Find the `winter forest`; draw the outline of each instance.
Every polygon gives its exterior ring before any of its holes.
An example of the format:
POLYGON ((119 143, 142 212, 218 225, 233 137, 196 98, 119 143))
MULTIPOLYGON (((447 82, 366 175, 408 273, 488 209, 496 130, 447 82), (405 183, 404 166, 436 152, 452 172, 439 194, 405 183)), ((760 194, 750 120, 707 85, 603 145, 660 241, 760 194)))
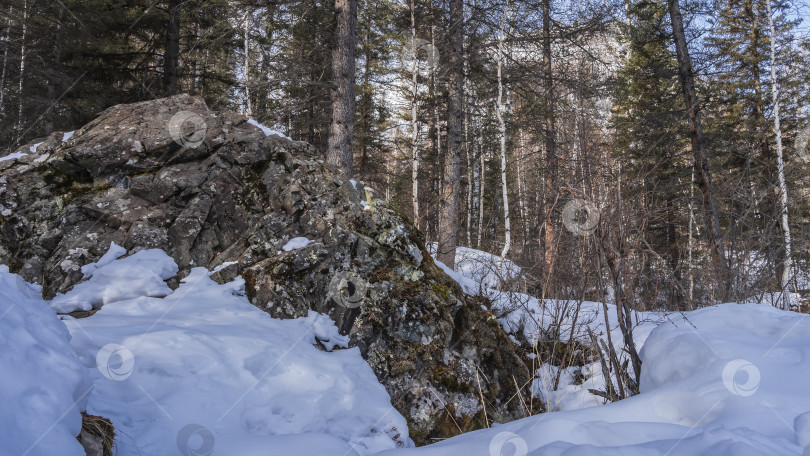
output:
POLYGON ((791 0, 0 0, 0 403, 0 455, 492 455, 810 455, 810 319, 810 126, 810 4, 791 0))

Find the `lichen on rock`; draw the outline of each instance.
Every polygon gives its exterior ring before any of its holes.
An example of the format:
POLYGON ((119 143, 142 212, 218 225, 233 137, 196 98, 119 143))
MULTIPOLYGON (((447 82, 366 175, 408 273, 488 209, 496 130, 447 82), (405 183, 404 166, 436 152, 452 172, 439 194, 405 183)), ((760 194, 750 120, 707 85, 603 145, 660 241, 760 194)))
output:
POLYGON ((83 279, 79 266, 98 260, 112 241, 133 252, 160 247, 177 261, 181 277, 193 267, 222 268, 211 277, 225 282, 240 274, 246 281, 246 294, 252 303, 277 318, 296 318, 313 310, 330 316, 361 352, 391 396, 392 403, 408 420, 412 439, 418 444, 483 427, 487 421, 505 422, 525 415, 517 385, 525 385, 530 375, 518 347, 509 340, 478 297, 470 297, 432 261, 421 234, 402 215, 374 197, 362 182, 349 182, 307 144, 265 134, 238 114, 210 111, 200 97, 181 96, 110 108, 63 143, 61 133, 54 133, 32 154, 0 163, 0 261, 29 281, 40 283, 47 298, 66 291, 83 279), (169 127, 179 111, 196 114, 195 130, 181 137, 169 127), (312 241, 302 248, 285 251, 281 248, 298 236, 312 241), (192 144, 183 141, 184 136, 198 139, 192 144))

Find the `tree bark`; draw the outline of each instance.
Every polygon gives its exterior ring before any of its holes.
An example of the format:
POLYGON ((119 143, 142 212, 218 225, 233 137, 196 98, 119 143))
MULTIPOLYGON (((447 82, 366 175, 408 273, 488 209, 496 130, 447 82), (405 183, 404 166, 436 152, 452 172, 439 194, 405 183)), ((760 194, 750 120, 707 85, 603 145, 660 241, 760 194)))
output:
POLYGON ((341 169, 346 177, 351 177, 353 173, 353 150, 352 145, 354 129, 355 99, 355 53, 357 18, 357 7, 356 0, 335 0, 336 27, 335 34, 335 45, 332 55, 332 65, 334 84, 332 95, 332 110, 330 131, 327 152, 327 162, 337 166, 341 169))
POLYGON ((180 26, 180 14, 181 0, 169 0, 168 7, 169 20, 167 30, 166 47, 164 55, 164 96, 171 96, 177 94, 179 52, 180 26))
MULTIPOLYGON (((477 242, 476 247, 480 249, 483 235, 484 211, 486 182, 485 178, 486 166, 486 162, 485 151, 479 145, 479 151, 480 169, 478 179, 479 177, 478 213, 477 242)), ((479 128, 478 135, 479 139, 478 144, 482 144, 483 139, 481 131, 479 128)))
POLYGON ((6 77, 8 60, 11 23, 11 18, 13 14, 13 7, 10 6, 3 39, 4 45, 4 50, 2 66, 2 71, 0 74, 0 118, 5 117, 5 107, 6 85, 6 77))
POLYGON ((455 251, 457 243, 457 212, 459 196, 460 161, 463 121, 463 45, 464 31, 463 0, 449 0, 449 53, 447 61, 448 91, 447 150, 445 156, 443 175, 443 183, 440 204, 437 258, 452 269, 455 263, 455 251))
POLYGON ((19 145, 23 139, 23 113, 24 98, 23 94, 25 74, 26 54, 26 48, 28 12, 27 0, 23 4, 23 13, 22 28, 19 77, 18 92, 18 115, 16 132, 17 130, 17 139, 15 145, 19 145))
POLYGON ((252 13, 250 11, 246 11, 246 15, 243 29, 244 33, 244 81, 243 79, 245 102, 245 115, 249 117, 253 116, 250 94, 250 78, 249 73, 250 65, 249 42, 249 19, 252 13))
POLYGON ((418 183, 419 171, 419 135, 418 112, 417 100, 418 92, 418 68, 416 38, 415 7, 415 0, 410 0, 411 30, 411 64, 412 80, 411 95, 412 95, 411 106, 412 157, 411 171, 412 195, 412 201, 414 224, 418 228, 420 224, 419 199, 419 187, 418 183))
POLYGON ((545 153, 546 163, 544 211, 545 215, 543 244, 544 248, 544 269, 546 276, 546 283, 554 263, 554 247, 555 237, 552 212, 556 199, 557 188, 558 160, 556 149, 555 105, 554 100, 551 51, 551 9, 550 0, 543 0, 542 10, 543 20, 543 57, 544 83, 546 95, 545 144, 545 153))
POLYGON ((509 110, 508 102, 504 102, 503 64, 506 21, 508 17, 509 2, 507 0, 504 11, 498 38, 497 65, 498 94, 496 106, 496 115, 498 122, 500 141, 500 147, 501 163, 500 168, 503 204, 504 224, 504 243, 499 264, 499 276, 504 274, 502 265, 511 247, 511 229, 509 207, 507 176, 507 136, 506 121, 504 116, 509 110))
POLYGON ((730 269, 725 253, 717 208, 714 197, 713 188, 705 147, 701 122, 694 82, 693 70, 687 46, 680 7, 679 0, 668 0, 668 6, 673 32, 679 69, 679 76, 689 120, 691 145, 694 158, 698 186, 702 194, 702 204, 706 220, 709 242, 713 256, 721 271, 721 279, 724 283, 725 290, 722 299, 728 298, 731 290, 732 282, 732 277, 730 269))
POLYGON ((777 167, 779 183, 781 222, 783 232, 785 253, 781 281, 783 296, 783 307, 788 308, 785 293, 789 291, 789 285, 792 278, 792 255, 791 236, 788 215, 788 203, 784 167, 782 138, 781 134, 780 117, 779 89, 777 84, 776 61, 775 29, 770 0, 766 0, 767 10, 770 32, 770 50, 771 84, 773 104, 774 127, 776 138, 777 160, 777 167))

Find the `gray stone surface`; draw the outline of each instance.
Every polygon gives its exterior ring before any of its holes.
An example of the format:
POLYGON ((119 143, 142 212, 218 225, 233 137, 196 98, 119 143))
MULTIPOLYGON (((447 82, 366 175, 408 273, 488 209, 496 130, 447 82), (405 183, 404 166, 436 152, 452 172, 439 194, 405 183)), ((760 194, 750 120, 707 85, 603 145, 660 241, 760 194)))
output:
POLYGON ((220 281, 232 280, 238 273, 246 279, 246 293, 253 304, 277 318, 295 318, 312 309, 331 316, 343 333, 351 335, 351 345, 358 347, 390 394, 394 405, 408 420, 412 437, 419 444, 482 427, 484 420, 478 384, 487 403, 488 420, 502 422, 524 416, 514 383, 524 385, 530 375, 518 348, 504 335, 484 300, 468 296, 432 262, 421 235, 401 214, 372 198, 362 182, 348 182, 307 144, 264 134, 238 114, 210 111, 201 99, 182 95, 170 98, 110 108, 64 143, 60 132, 52 134, 36 151, 18 159, 0 161, 0 261, 29 281, 41 283, 47 298, 66 291, 82 279, 80 267, 101 257, 112 240, 132 252, 161 247, 179 263, 181 277, 194 266, 215 267, 235 261, 213 276, 220 281), (295 236, 315 241, 305 248, 284 252, 281 248, 295 236), (186 112, 197 113, 193 120, 177 126, 177 114, 186 112))

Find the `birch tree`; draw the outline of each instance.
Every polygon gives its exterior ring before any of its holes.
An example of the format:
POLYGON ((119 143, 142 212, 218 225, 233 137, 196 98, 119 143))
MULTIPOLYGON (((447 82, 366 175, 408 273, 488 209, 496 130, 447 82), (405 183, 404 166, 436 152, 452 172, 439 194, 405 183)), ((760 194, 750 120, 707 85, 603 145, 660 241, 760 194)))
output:
POLYGON ((411 55, 411 74, 412 78, 411 85, 411 122, 412 144, 411 178, 412 190, 412 198, 413 216, 414 224, 418 227, 420 226, 419 197, 419 187, 418 183, 419 171, 419 132, 417 99, 418 81, 418 69, 416 35, 415 6, 415 0, 410 0, 410 7, 411 31, 411 47, 410 51, 411 55))
POLYGON ((499 275, 503 273, 502 264, 511 247, 511 232, 507 177, 507 133, 505 115, 508 114, 508 102, 504 98, 503 68, 504 52, 504 46, 506 35, 506 26, 509 8, 509 1, 507 0, 505 4, 498 37, 497 66, 498 95, 495 109, 498 122, 500 141, 500 149, 501 161, 500 168, 502 192, 504 221, 504 234, 505 238, 499 266, 499 275))
POLYGON ((3 52, 2 70, 0 72, 0 118, 5 117, 5 108, 6 84, 6 78, 8 62, 9 46, 11 23, 11 18, 13 14, 13 7, 10 6, 3 38, 3 43, 4 47, 3 52))
POLYGON ((23 131, 23 111, 24 101, 23 92, 25 76, 26 54, 26 44, 28 23, 28 2, 26 0, 23 5, 22 28, 20 58, 19 73, 18 96, 19 102, 18 107, 17 128, 16 126, 17 136, 17 145, 22 141, 23 131))
MULTIPOLYGON (((784 239, 784 256, 781 283, 782 293, 789 292, 789 284, 792 277, 792 263, 791 238, 788 215, 787 189, 786 185, 784 167, 782 136, 780 122, 780 113, 779 90, 776 68, 776 57, 775 30, 770 0, 766 0, 768 18, 770 33, 770 57, 771 87, 773 107, 774 129, 776 137, 777 159, 777 168, 779 184, 781 221, 784 239)), ((787 308, 787 303, 783 301, 783 306, 787 308)))

